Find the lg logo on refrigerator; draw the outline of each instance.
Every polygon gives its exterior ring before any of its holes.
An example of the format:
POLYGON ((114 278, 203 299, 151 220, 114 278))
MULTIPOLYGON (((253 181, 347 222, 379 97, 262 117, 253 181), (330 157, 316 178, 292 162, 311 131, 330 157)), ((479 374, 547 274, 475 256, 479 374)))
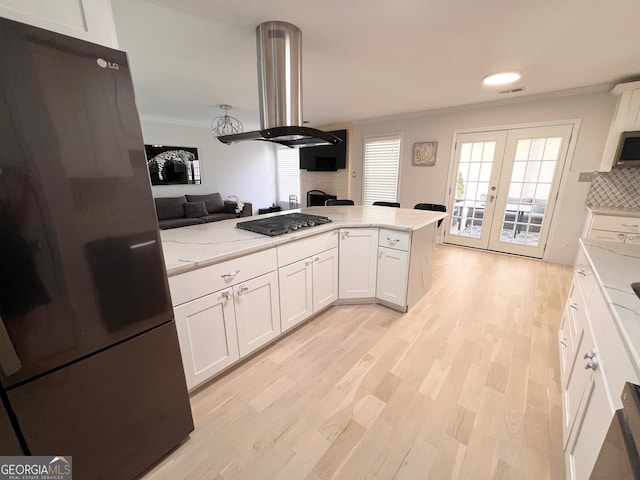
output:
POLYGON ((119 69, 119 65, 117 63, 113 62, 109 62, 101 58, 97 58, 97 64, 102 68, 107 68, 107 67, 111 69, 117 70, 119 69))

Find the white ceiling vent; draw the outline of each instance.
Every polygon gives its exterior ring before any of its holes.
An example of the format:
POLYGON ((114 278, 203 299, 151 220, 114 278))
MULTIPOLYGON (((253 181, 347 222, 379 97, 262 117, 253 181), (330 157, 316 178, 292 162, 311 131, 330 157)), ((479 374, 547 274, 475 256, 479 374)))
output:
POLYGON ((498 91, 499 94, 503 94, 516 93, 523 92, 525 89, 524 85, 520 87, 515 87, 510 89, 502 90, 498 91))

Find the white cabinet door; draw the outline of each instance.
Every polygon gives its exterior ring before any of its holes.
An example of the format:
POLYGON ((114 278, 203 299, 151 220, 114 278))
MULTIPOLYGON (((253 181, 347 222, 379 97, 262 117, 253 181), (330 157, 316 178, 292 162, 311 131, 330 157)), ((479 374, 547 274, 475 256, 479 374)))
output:
POLYGON ((118 48, 116 32, 110 0, 84 0, 68 1, 64 0, 52 1, 30 0, 0 0, 0 16, 73 37, 114 48, 118 48))
POLYGON ((313 312, 312 282, 313 277, 312 272, 312 258, 307 258, 295 263, 280 268, 278 272, 279 279, 280 301, 281 327, 282 331, 286 331, 309 317, 313 312))
POLYGON ((585 362, 589 359, 585 359, 584 355, 593 355, 594 345, 589 329, 584 329, 581 333, 580 337, 575 340, 575 356, 569 359, 568 372, 566 383, 563 387, 563 437, 564 445, 566 445, 574 430, 576 417, 580 407, 580 401, 586 386, 592 376, 592 369, 585 369, 585 362))
POLYGON ((575 352, 570 332, 570 315, 572 314, 565 309, 558 334, 560 359, 561 384, 563 388, 566 383, 570 369, 572 366, 575 359, 575 352))
POLYGON ((376 291, 376 277, 378 233, 378 229, 361 228, 363 229, 340 229, 339 252, 339 298, 343 299, 364 298, 374 298, 376 291))
POLYGON ((408 272, 408 252, 402 251, 380 246, 378 250, 377 284, 376 295, 377 298, 400 306, 406 305, 407 278, 408 272))
POLYGON ((586 386, 582 400, 580 411, 574 427, 575 432, 566 450, 566 456, 565 463, 567 480, 581 480, 589 478, 607 432, 608 427, 614 414, 614 410, 609 401, 605 383, 596 370, 586 386))
POLYGON ((338 297, 338 249, 334 248, 317 255, 313 256, 313 270, 312 274, 313 278, 312 284, 313 288, 313 312, 315 313, 336 301, 338 297))
POLYGON ((187 385, 190 390, 194 388, 239 359, 239 354, 236 330, 234 305, 231 289, 226 289, 206 296, 174 308, 176 325, 187 385))
POLYGON ((278 287, 278 275, 275 271, 240 284, 233 287, 239 348, 240 356, 245 356, 278 336, 281 332, 278 287))

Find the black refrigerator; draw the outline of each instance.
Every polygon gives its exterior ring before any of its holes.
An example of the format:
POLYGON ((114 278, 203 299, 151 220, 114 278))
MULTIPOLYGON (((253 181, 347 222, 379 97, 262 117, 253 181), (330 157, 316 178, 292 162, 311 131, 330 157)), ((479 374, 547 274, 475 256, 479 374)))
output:
POLYGON ((0 455, 72 456, 74 479, 135 479, 190 434, 193 424, 174 321, 131 76, 126 53, 0 18, 0 455))

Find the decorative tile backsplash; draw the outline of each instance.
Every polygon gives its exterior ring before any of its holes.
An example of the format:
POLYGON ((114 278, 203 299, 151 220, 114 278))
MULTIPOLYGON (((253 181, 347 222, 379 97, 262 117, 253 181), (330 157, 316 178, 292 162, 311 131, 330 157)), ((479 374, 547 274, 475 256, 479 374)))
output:
POLYGON ((622 168, 620 169, 614 169, 610 172, 598 172, 592 182, 589 193, 587 197, 586 205, 590 207, 640 208, 640 168, 622 168))

